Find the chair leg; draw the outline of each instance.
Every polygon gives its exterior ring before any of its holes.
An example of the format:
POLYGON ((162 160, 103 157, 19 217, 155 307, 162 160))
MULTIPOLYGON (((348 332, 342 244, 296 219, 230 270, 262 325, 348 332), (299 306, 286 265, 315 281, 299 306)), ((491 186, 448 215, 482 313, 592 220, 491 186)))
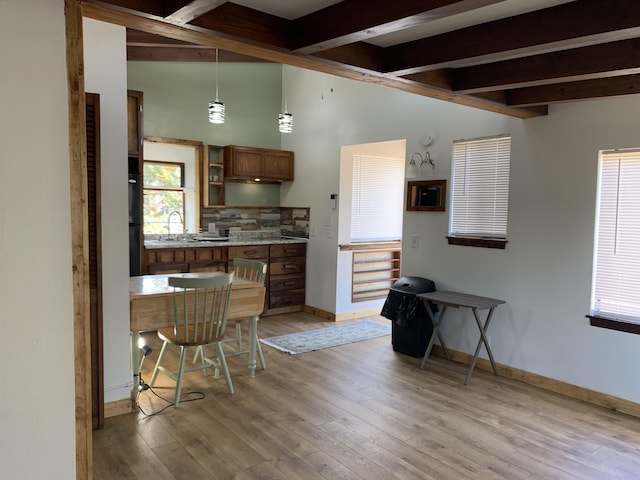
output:
MULTIPOLYGON (((204 369, 204 375, 207 376, 209 375, 209 370, 210 362, 207 362, 206 348, 205 344, 197 347, 197 350, 196 355, 199 353, 201 358, 201 364, 203 365, 204 369)), ((195 361, 195 356, 194 357, 194 363, 195 361)))
POLYGON ((234 393, 234 389, 229 372, 223 350, 222 342, 218 342, 216 345, 216 349, 219 363, 225 377, 226 382, 230 393, 232 396, 234 393))
POLYGON ((260 339, 256 337, 256 348, 260 365, 262 370, 266 369, 266 365, 264 357, 259 340, 260 339))
POLYGON ((192 362, 193 363, 195 364, 197 362, 199 355, 202 359, 206 355, 203 355, 202 348, 202 346, 198 346, 196 349, 192 362))
POLYGON ((237 350, 239 351, 241 348, 241 341, 242 331, 242 327, 240 322, 236 322, 236 336, 237 350))
POLYGON ((181 392, 184 369, 186 357, 187 348, 181 345, 180 349, 180 353, 179 368, 177 373, 176 386, 175 397, 174 404, 175 408, 178 408, 180 401, 181 392))
POLYGON ((159 371, 159 366, 160 368, 168 343, 169 342, 163 342, 163 344, 153 371, 151 379, 149 384, 152 388, 153 387, 159 371))

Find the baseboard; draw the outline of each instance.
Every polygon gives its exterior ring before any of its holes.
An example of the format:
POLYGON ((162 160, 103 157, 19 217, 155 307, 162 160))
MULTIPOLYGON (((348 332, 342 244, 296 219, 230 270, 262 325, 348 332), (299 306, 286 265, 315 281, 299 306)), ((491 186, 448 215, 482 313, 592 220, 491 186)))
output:
POLYGON ((371 316, 380 316, 380 307, 377 307, 338 314, 326 311, 318 308, 305 305, 304 312, 331 321, 337 322, 358 319, 371 316))
MULTIPOLYGON (((533 386, 592 404, 640 418, 640 404, 599 392, 515 368, 497 363, 496 364, 500 376, 520 381, 533 386)), ((449 355, 454 362, 469 365, 473 355, 448 349, 449 355)), ((487 371, 493 372, 490 361, 483 358, 478 358, 475 368, 487 371)), ((432 354, 438 357, 445 358, 442 348, 438 345, 434 345, 432 354)))
POLYGON ((112 402, 105 403, 104 408, 104 414, 105 418, 109 418, 115 416, 130 413, 134 411, 134 401, 131 397, 126 399, 124 399, 112 402))

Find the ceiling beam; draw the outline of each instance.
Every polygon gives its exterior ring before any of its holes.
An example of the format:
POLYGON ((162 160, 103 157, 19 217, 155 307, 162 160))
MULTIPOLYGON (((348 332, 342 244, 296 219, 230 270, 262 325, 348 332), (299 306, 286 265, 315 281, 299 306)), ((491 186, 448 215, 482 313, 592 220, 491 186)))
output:
POLYGON ((229 2, 227 2, 219 7, 193 20, 190 25, 206 29, 210 31, 232 36, 242 39, 249 43, 263 44, 283 49, 289 49, 289 43, 290 21, 282 18, 229 2))
POLYGON ((189 43, 233 52, 265 60, 338 76, 354 80, 382 85, 419 95, 520 118, 528 118, 541 115, 541 110, 513 107, 497 102, 469 95, 458 95, 427 85, 400 78, 393 78, 378 72, 364 70, 335 63, 315 57, 292 54, 285 50, 257 44, 198 28, 194 28, 189 25, 180 26, 171 24, 161 19, 155 19, 125 11, 106 7, 103 3, 87 0, 82 3, 82 13, 86 17, 119 25, 147 33, 159 35, 189 43))
POLYGON ((172 13, 165 17, 167 21, 179 25, 184 25, 227 2, 227 0, 203 0, 181 1, 177 2, 174 0, 169 2, 172 6, 173 13, 172 13))
POLYGON ((576 48, 594 44, 640 37, 640 9, 636 0, 577 0, 568 3, 474 26, 390 47, 385 50, 387 73, 393 75, 405 75, 421 71, 451 67, 458 68, 484 63, 507 60, 533 54, 540 54, 570 48, 576 48))
POLYGON ((346 0, 294 20, 292 24, 293 38, 289 48, 297 53, 309 54, 365 40, 382 35, 458 14, 503 1, 499 0, 346 0))
POLYGON ((634 74, 617 77, 580 81, 510 90, 506 92, 506 100, 509 105, 523 107, 535 105, 574 101, 588 99, 605 98, 613 96, 640 94, 640 74, 634 74))
POLYGON ((455 69, 452 78, 452 90, 462 93, 475 93, 481 91, 509 89, 573 81, 587 80, 640 73, 640 39, 631 39, 546 54, 470 67, 455 69))

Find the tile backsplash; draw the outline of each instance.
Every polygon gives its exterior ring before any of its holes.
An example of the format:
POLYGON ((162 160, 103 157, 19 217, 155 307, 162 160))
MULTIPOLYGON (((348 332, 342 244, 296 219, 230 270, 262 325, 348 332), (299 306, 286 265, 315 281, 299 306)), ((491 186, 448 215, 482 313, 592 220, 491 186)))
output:
POLYGON ((309 224, 310 208, 278 207, 216 207, 201 209, 201 228, 206 232, 208 223, 214 223, 217 230, 221 231, 238 228, 242 231, 248 232, 252 231, 280 229, 282 235, 309 238, 309 224))

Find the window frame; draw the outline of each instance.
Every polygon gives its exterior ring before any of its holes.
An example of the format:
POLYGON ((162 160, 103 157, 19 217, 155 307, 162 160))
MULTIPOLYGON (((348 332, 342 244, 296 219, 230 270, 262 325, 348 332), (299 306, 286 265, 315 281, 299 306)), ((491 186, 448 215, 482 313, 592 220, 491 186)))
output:
MULTIPOLYGON (((182 195, 182 207, 179 211, 182 219, 182 230, 186 232, 186 164, 183 162, 176 162, 165 160, 145 160, 143 162, 143 172, 144 170, 144 165, 148 164, 174 166, 178 166, 180 170, 180 187, 147 186, 145 178, 143 174, 143 200, 142 207, 144 213, 145 207, 145 197, 147 192, 180 192, 182 195)), ((146 231, 145 227, 147 226, 146 215, 143 214, 142 223, 142 227, 144 234, 154 234, 146 231)), ((171 235, 171 232, 166 232, 166 235, 171 235)))
MULTIPOLYGON (((501 134, 492 136, 454 141, 452 149, 449 226, 447 238, 449 244, 454 245, 501 249, 505 249, 508 242, 507 237, 509 197, 511 152, 511 134, 501 134), (475 160, 485 163, 479 167, 481 172, 474 172, 475 179, 482 177, 481 173, 488 171, 489 167, 487 160, 492 160, 492 156, 462 157, 462 152, 457 152, 458 148, 468 146, 474 147, 483 143, 496 141, 496 148, 505 148, 500 142, 508 139, 506 156, 498 152, 494 158, 496 165, 502 169, 494 173, 488 172, 491 176, 493 182, 486 182, 481 188, 497 190, 504 199, 494 206, 494 214, 492 222, 499 221, 504 225, 504 234, 498 229, 484 233, 453 231, 455 223, 460 224, 454 217, 462 215, 466 218, 479 219, 471 214, 468 208, 457 206, 458 193, 462 179, 468 178, 467 173, 471 170, 472 164, 457 170, 456 162, 475 160)), ((481 222, 483 227, 488 227, 489 222, 481 222)))
POLYGON ((622 291, 618 285, 621 282, 635 285, 634 276, 640 276, 640 248, 635 247, 637 234, 638 214, 634 213, 640 208, 640 149, 604 150, 599 152, 598 163, 598 181, 596 197, 592 279, 590 296, 589 315, 591 325, 631 333, 640 334, 640 295, 635 295, 634 291, 622 291), (620 297, 624 297, 624 301, 620 303, 620 297), (626 159, 627 165, 622 166, 626 159))

